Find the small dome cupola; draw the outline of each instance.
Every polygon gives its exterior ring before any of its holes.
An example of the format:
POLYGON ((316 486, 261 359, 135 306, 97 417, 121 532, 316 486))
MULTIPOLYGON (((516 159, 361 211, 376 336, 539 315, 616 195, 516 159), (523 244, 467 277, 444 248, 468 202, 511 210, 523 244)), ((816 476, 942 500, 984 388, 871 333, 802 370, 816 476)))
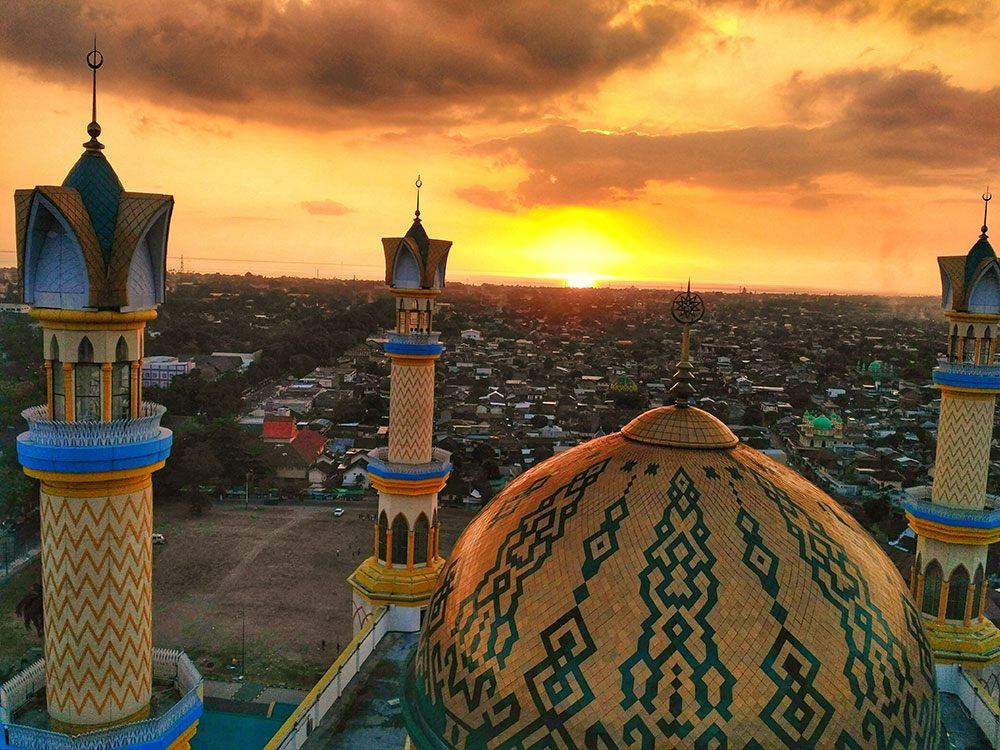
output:
POLYGON ((444 287, 447 257, 453 242, 446 240, 430 239, 422 225, 419 204, 419 192, 422 182, 419 177, 416 182, 417 192, 417 206, 412 224, 403 238, 382 238, 386 264, 386 283, 394 289, 439 290, 444 287))
POLYGON ((167 235, 173 206, 173 196, 127 192, 103 153, 104 145, 97 140, 102 131, 97 121, 96 96, 96 73, 105 60, 96 47, 86 57, 93 74, 93 117, 86 130, 91 139, 83 144, 85 149, 60 186, 37 186, 33 189, 15 191, 16 237, 20 288, 24 302, 35 307, 75 310, 135 311, 155 308, 164 298, 167 235))

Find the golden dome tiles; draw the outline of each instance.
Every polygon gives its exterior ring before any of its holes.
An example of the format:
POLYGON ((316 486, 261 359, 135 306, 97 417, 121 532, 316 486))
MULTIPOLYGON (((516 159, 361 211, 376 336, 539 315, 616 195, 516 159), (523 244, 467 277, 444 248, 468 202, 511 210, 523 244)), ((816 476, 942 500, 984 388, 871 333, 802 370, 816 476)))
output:
MULTIPOLYGON (((616 433, 563 453, 518 478, 472 521, 441 573, 406 683, 407 727, 418 748, 523 748, 549 735, 568 747, 628 748, 633 747, 868 748, 872 731, 897 738, 895 748, 929 749, 936 743, 937 709, 930 647, 904 583, 872 539, 836 503, 808 482, 743 445, 727 450, 675 449, 616 433)), ((658 409, 633 422, 650 429, 638 435, 672 438, 674 415, 658 409)), ((693 408, 691 412, 710 438, 721 432, 693 408)))

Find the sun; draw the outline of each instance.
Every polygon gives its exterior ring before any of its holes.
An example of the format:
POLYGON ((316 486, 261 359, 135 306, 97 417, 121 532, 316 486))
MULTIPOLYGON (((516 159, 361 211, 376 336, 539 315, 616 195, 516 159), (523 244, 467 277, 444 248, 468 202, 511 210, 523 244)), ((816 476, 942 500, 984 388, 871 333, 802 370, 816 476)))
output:
POLYGON ((593 287, 598 279, 596 275, 580 272, 572 272, 565 275, 565 286, 573 288, 589 288, 593 287))

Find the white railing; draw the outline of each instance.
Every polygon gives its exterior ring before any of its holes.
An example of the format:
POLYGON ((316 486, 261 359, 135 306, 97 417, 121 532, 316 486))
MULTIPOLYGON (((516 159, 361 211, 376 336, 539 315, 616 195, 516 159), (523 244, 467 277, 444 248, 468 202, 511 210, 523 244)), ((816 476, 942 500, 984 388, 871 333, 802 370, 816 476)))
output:
POLYGON ((374 467, 377 472, 391 472, 403 474, 421 474, 444 471, 451 468, 450 452, 435 447, 432 452, 432 457, 429 462, 418 464, 406 464, 388 461, 388 447, 380 447, 368 452, 369 467, 374 467))
POLYGON ((302 747, 312 730, 318 727, 322 719, 341 695, 388 630, 388 608, 382 608, 369 619, 332 665, 262 750, 297 750, 302 747))
POLYGON ((427 345, 439 343, 440 332, 431 332, 427 334, 402 334, 391 330, 388 334, 388 338, 389 342, 414 345, 427 345))
POLYGON ((71 736, 32 727, 10 723, 10 716, 38 691, 44 688, 44 660, 40 660, 0 687, 0 713, 10 746, 27 750, 111 750, 145 742, 151 742, 167 734, 185 714, 203 701, 202 677, 188 656, 178 649, 153 648, 153 673, 155 677, 172 680, 183 696, 161 716, 112 728, 71 736))
POLYGON ((162 405, 143 401, 139 418, 105 421, 76 421, 48 420, 46 405, 33 406, 21 412, 22 417, 28 422, 30 442, 43 445, 73 447, 86 447, 137 443, 157 438, 160 434, 160 420, 167 410, 162 405))
POLYGON ((15 711, 26 703, 29 699, 43 688, 45 683, 44 668, 44 660, 40 659, 0 686, 0 723, 7 724, 15 711))
POLYGON ((956 678, 953 683, 956 693, 965 707, 969 710, 971 717, 984 733, 992 748, 1000 747, 1000 709, 979 680, 958 667, 956 678))

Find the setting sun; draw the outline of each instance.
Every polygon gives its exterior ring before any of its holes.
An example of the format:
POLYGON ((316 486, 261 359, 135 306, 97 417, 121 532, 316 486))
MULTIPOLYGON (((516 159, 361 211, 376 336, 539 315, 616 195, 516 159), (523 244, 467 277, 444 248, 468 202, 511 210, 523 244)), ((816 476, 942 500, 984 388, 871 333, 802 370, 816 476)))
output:
POLYGON ((565 286, 573 288, 588 288, 593 287, 598 279, 598 277, 592 274, 574 272, 566 275, 565 280, 565 286))

